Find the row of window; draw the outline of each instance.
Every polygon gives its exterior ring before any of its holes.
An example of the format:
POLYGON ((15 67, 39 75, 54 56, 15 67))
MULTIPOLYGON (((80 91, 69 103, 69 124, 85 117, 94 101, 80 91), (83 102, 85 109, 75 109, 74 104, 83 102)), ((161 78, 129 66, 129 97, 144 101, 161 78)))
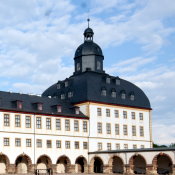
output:
MULTIPOLYGON (((121 91, 120 91, 119 95, 122 100, 123 98, 123 100, 127 98, 127 95, 125 91, 123 90, 121 91)), ((112 89, 110 92, 111 97, 113 98, 117 98, 117 93, 115 89, 112 89)), ((128 95, 129 99, 132 101, 136 100, 135 99, 135 97, 134 92, 130 92, 128 95)), ((107 92, 106 88, 103 87, 101 90, 101 96, 107 96, 107 92)))
MULTIPOLYGON (((97 116, 102 116, 102 109, 101 108, 97 108, 97 116)), ((114 110, 114 114, 115 118, 119 118, 119 110, 114 110)), ((106 116, 109 117, 111 116, 111 110, 110 109, 106 109, 106 116)), ((127 111, 123 111, 123 118, 126 119, 128 118, 128 114, 127 111)), ((136 113, 135 112, 131 112, 131 117, 132 119, 136 119, 136 113)), ((143 120, 144 116, 143 118, 143 113, 139 113, 139 119, 142 120, 143 120)))
MULTIPOLYGON (((97 125, 97 133, 102 134, 103 128, 102 129, 103 124, 100 122, 98 122, 97 125)), ((106 123, 106 134, 111 134, 111 123, 106 123)), ((120 135, 120 126, 119 124, 115 124, 115 135, 120 135)), ((128 134, 128 127, 127 125, 123 125, 123 135, 127 136, 128 134)), ((139 127, 140 135, 142 138, 144 135, 144 127, 142 126, 139 127)), ((132 127, 132 136, 136 136, 136 127, 134 124, 132 127)))
MULTIPOLYGON (((43 146, 43 140, 41 139, 36 139, 36 147, 38 148, 42 148, 43 146)), ((16 147, 20 147, 22 146, 21 139, 22 138, 15 138, 15 145, 16 147)), ((3 138, 3 145, 6 146, 10 146, 10 138, 3 138)), ((56 148, 62 148, 62 141, 60 140, 56 140, 55 144, 56 148)), ((65 141, 64 145, 65 149, 70 149, 71 147, 71 142, 69 141, 65 141)), ((32 139, 26 139, 26 147, 32 147, 32 139)), ((45 142, 47 148, 52 148, 52 140, 46 140, 46 144, 45 142)), ((74 148, 76 149, 80 149, 80 145, 79 141, 75 141, 74 144, 74 148)), ((87 142, 83 142, 83 149, 88 149, 88 144, 87 142)))
MULTIPOLYGON (((97 145, 97 147, 99 151, 102 150, 103 150, 103 143, 102 142, 98 142, 97 145)), ((111 150, 112 148, 112 144, 111 143, 107 143, 106 148, 107 146, 107 150, 111 150)), ((117 143, 115 145, 115 149, 117 150, 122 149, 120 147, 121 145, 117 143)), ((128 144, 123 144, 123 148, 126 149, 128 149, 128 144)), ((133 149, 137 149, 138 148, 137 144, 133 144, 133 149)), ((140 149, 141 147, 143 150, 144 146, 145 145, 140 145, 140 149)))
MULTIPOLYGON (((25 116, 25 127, 27 128, 31 128, 32 124, 31 120, 31 116, 25 116)), ((4 126, 10 126, 10 115, 8 114, 4 114, 4 126)), ((19 115, 15 115, 15 127, 21 127, 21 116, 19 115)), ((41 129, 42 127, 42 117, 36 117, 36 127, 37 129, 41 129)), ((47 130, 51 130, 52 128, 52 119, 50 118, 46 118, 46 128, 47 130)), ((62 128, 61 129, 61 124, 62 120, 60 119, 55 119, 54 117, 55 122, 55 126, 56 130, 61 130, 62 128)), ((70 121, 69 119, 65 119, 65 131, 70 131, 71 126, 70 121)), ((74 131, 77 131, 78 132, 80 128, 79 123, 79 121, 78 120, 74 120, 74 131)), ((83 132, 88 132, 87 121, 83 121, 83 132)))

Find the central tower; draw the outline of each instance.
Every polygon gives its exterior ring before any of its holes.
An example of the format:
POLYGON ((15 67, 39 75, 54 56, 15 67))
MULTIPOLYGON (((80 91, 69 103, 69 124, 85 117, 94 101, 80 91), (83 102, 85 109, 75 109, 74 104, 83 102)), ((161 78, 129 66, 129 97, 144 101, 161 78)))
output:
POLYGON ((93 37, 94 33, 92 29, 90 27, 89 29, 89 24, 88 27, 84 32, 84 43, 80 45, 77 49, 75 53, 74 60, 75 66, 75 70, 74 74, 79 74, 86 71, 93 71, 97 72, 104 73, 103 68, 103 61, 104 57, 101 48, 94 42, 93 41, 93 37))

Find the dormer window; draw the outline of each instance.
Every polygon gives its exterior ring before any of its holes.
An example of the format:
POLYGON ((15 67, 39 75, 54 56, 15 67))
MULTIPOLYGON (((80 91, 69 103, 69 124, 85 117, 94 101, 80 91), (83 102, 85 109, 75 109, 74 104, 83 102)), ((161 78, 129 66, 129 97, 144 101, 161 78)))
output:
POLYGON ((122 99, 126 99, 126 92, 125 91, 121 91, 121 97, 122 99))
POLYGON ((106 96, 107 92, 106 94, 106 89, 104 88, 102 88, 101 93, 102 96, 106 96))
POLYGON ((57 83, 57 89, 60 89, 61 88, 61 84, 59 83, 57 83))
POLYGON ((80 114, 80 110, 79 107, 75 107, 75 114, 80 114))
POLYGON ((68 92, 68 98, 74 97, 73 96, 73 92, 68 92))
POLYGON ((108 76, 106 79, 106 83, 109 84, 110 84, 110 80, 111 80, 108 76))
POLYGON ((41 103, 37 103, 37 110, 42 111, 43 109, 43 104, 41 103))
POLYGON ((68 87, 68 81, 65 81, 65 87, 68 87))
POLYGON ((111 97, 116 98, 116 94, 117 96, 116 91, 114 88, 111 92, 111 97))
POLYGON ((133 101, 135 100, 135 96, 133 92, 130 94, 130 100, 133 101))
POLYGON ((22 101, 17 101, 17 107, 18 109, 22 109, 22 101))
POLYGON ((57 112, 62 112, 62 106, 61 105, 57 105, 57 112))
POLYGON ((120 80, 118 76, 116 80, 116 85, 120 85, 120 80))
POLYGON ((62 100, 65 99, 65 94, 61 94, 61 98, 62 100))

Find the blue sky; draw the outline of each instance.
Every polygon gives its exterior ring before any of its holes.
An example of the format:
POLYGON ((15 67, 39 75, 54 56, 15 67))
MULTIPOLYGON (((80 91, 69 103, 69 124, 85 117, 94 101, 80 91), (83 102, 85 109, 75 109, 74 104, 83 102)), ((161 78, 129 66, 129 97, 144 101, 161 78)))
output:
POLYGON ((83 34, 84 30, 87 26, 87 16, 91 18, 90 26, 95 31, 94 39, 101 47, 105 56, 104 65, 106 72, 115 76, 118 76, 134 83, 143 89, 149 98, 153 109, 153 139, 155 143, 162 144, 169 144, 175 141, 175 63, 175 0, 91 0, 87 1, 83 0, 0 0, 0 68, 1 72, 0 77, 0 90, 27 93, 40 94, 50 85, 71 75, 73 71, 73 59, 75 50, 83 41, 83 34))

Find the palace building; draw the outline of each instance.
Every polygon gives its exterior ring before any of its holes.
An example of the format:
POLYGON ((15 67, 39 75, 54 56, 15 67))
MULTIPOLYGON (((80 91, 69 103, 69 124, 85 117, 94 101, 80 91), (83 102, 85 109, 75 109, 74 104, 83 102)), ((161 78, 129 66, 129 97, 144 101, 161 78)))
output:
POLYGON ((41 96, 31 95, 0 91, 0 154, 0 174, 15 173, 32 173, 37 170, 39 172, 43 170, 49 169, 54 173, 140 173, 157 173, 161 174, 162 172, 175 173, 174 157, 175 149, 152 149, 152 119, 150 102, 148 98, 142 90, 132 83, 119 77, 112 76, 106 73, 103 67, 104 56, 102 50, 93 40, 94 31, 88 27, 84 32, 84 42, 79 46, 75 52, 74 61, 75 69, 73 75, 62 81, 58 81, 43 92, 41 96))

